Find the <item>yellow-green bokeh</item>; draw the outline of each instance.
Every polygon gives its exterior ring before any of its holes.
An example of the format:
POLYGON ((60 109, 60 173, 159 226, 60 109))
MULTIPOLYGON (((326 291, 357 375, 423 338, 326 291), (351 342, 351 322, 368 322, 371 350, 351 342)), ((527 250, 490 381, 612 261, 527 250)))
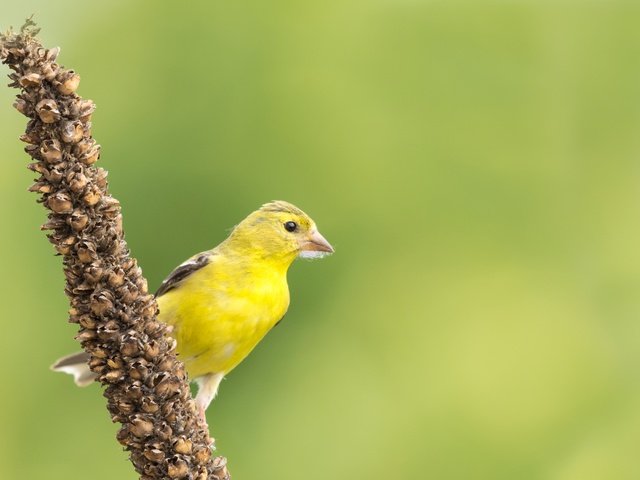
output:
MULTIPOLYGON (((181 260, 220 241, 233 224, 266 200, 287 199, 309 212, 338 252, 328 260, 295 263, 290 275, 292 306, 285 320, 225 382, 208 415, 220 453, 228 456, 234 479, 357 479, 372 478, 460 480, 630 480, 640 478, 640 207, 640 3, 629 1, 445 1, 403 0, 104 2, 26 0, 2 6, 2 29, 35 12, 45 44, 62 46, 60 61, 81 73, 80 94, 97 102, 93 134, 103 146, 102 165, 110 171, 111 190, 123 205, 127 238, 153 288, 181 260)), ((74 325, 68 325, 60 261, 38 228, 45 212, 26 191, 32 177, 18 139, 26 121, 10 107, 14 91, 0 87, 0 265, 2 393, 0 397, 0 478, 92 479, 137 478, 116 441, 98 386, 76 390, 69 378, 47 371, 54 359, 77 348, 74 325)))

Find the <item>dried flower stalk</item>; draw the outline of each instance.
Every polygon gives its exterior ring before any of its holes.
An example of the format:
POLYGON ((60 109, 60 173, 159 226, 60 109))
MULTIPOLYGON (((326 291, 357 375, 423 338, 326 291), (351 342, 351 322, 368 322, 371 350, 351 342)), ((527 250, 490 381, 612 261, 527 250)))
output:
POLYGON ((148 293, 147 283, 124 241, 120 204, 107 191, 107 171, 94 165, 100 154, 100 147, 91 136, 91 117, 96 105, 76 94, 80 79, 78 74, 57 64, 58 48, 45 49, 35 37, 39 30, 29 18, 20 31, 0 34, 0 60, 12 69, 10 86, 21 89, 14 106, 20 112, 30 118, 25 134, 20 137, 27 145, 24 150, 35 160, 28 167, 40 176, 29 189, 42 195, 39 200, 49 211, 48 220, 42 228, 50 231, 48 238, 63 259, 67 295, 71 305, 69 322, 79 324, 78 340, 90 355, 90 366, 106 389, 104 393, 112 420, 122 424, 116 438, 130 453, 130 458, 141 479, 174 479, 221 480, 229 478, 225 458, 212 458, 208 430, 196 413, 184 367, 175 354, 175 342, 167 333, 167 327, 156 319, 157 307, 154 297, 148 293))

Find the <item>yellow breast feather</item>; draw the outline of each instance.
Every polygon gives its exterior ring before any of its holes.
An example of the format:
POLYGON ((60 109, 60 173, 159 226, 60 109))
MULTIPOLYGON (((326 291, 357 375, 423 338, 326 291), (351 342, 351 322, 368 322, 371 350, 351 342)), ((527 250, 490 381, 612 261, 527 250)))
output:
POLYGON ((159 319, 175 328, 172 334, 176 338, 180 357, 192 378, 214 373, 227 374, 244 359, 264 336, 285 314, 289 304, 289 294, 285 271, 268 264, 251 265, 217 252, 212 252, 208 263, 193 273, 178 286, 158 298, 160 312, 159 319))

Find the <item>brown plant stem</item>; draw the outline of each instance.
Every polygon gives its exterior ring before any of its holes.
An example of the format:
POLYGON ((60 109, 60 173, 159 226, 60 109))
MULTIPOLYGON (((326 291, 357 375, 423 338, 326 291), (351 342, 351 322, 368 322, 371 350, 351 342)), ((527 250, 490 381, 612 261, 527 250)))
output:
POLYGON ((146 280, 124 241, 120 203, 107 191, 107 171, 94 165, 100 154, 100 147, 91 136, 91 117, 96 105, 75 94, 80 78, 76 73, 56 64, 59 48, 45 49, 35 37, 39 30, 29 18, 19 32, 10 31, 0 36, 0 60, 12 69, 10 86, 22 89, 14 105, 19 112, 30 118, 25 134, 20 137, 27 145, 24 150, 35 160, 28 167, 39 175, 29 190, 40 193, 39 201, 49 210, 48 220, 41 228, 52 231, 47 236, 62 257, 66 282, 65 291, 70 301, 70 322, 79 324, 78 340, 90 355, 90 368, 100 376, 112 421, 122 423, 116 439, 129 451, 131 460, 141 479, 177 479, 220 480, 229 478, 225 458, 212 458, 208 430, 197 415, 183 364, 175 356, 175 342, 168 334, 167 327, 156 319, 157 307, 154 297, 148 293, 146 280))

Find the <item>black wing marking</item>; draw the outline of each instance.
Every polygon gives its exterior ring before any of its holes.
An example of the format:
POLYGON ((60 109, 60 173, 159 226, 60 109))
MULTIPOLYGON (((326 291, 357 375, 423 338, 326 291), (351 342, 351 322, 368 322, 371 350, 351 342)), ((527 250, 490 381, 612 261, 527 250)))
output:
POLYGON ((214 254, 212 252, 208 251, 199 254, 191 258, 176 268, 171 273, 162 283, 155 294, 157 298, 169 291, 179 286, 182 281, 183 281, 192 274, 210 263, 214 254))

